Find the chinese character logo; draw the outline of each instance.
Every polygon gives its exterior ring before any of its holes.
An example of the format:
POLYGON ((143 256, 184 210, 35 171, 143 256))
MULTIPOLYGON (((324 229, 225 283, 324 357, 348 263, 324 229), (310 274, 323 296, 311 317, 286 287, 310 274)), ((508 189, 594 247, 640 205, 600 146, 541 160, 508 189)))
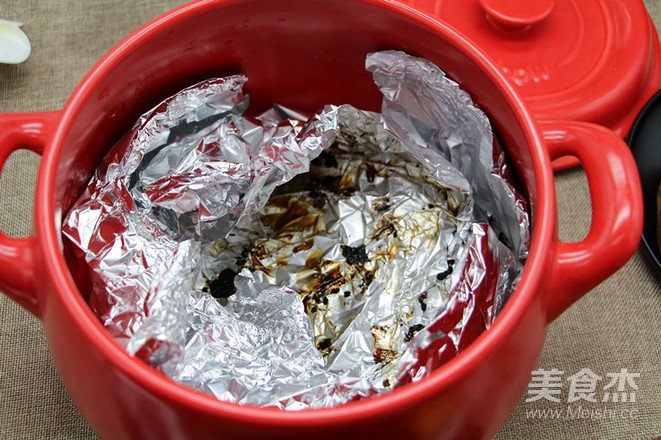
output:
MULTIPOLYGON (((532 372, 532 376, 528 388, 526 402, 532 402, 542 399, 554 402, 562 402, 559 397, 562 392, 564 372, 554 368, 550 370, 539 369, 532 372)), ((606 377, 611 379, 603 388, 602 402, 627 402, 632 403, 636 402, 636 391, 638 387, 633 379, 641 377, 640 373, 630 373, 626 368, 622 368, 619 373, 607 373, 606 377)), ((597 385, 603 378, 588 368, 583 368, 575 374, 568 377, 569 387, 567 403, 571 403, 581 400, 597 403, 597 385)))
POLYGON ((568 399, 568 404, 580 400, 585 400, 591 402, 597 402, 595 396, 597 384, 603 377, 597 375, 588 368, 584 368, 577 373, 567 379, 570 383, 568 399))
POLYGON ((531 402, 543 399, 549 400, 555 402, 560 402, 559 398, 554 396, 561 394, 562 382, 562 376, 564 372, 554 368, 550 370, 539 369, 532 372, 531 382, 529 384, 528 394, 533 396, 527 398, 525 402, 531 402))
POLYGON ((611 381, 603 387, 605 392, 602 401, 606 402, 610 401, 615 402, 636 402, 636 397, 635 392, 628 393, 625 391, 627 383, 633 390, 638 390, 638 386, 634 383, 634 378, 640 377, 640 373, 629 373, 625 367, 618 373, 607 373, 607 376, 611 378, 611 381), (606 391, 614 387, 617 383, 617 392, 611 391, 610 392, 606 391))

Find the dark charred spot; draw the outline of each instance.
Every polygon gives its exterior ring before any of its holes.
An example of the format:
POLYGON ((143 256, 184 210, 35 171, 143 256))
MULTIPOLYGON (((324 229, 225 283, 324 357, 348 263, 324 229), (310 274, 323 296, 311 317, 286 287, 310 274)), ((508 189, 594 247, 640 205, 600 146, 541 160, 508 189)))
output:
POLYGON ((373 356, 375 363, 389 363, 397 357, 397 352, 393 350, 388 340, 389 325, 373 325, 370 329, 370 331, 373 336, 375 341, 374 345, 375 349, 373 356))
POLYGON ((204 290, 211 294, 214 298, 219 299, 223 298, 225 299, 236 293, 236 289, 234 285, 234 280, 237 274, 234 270, 228 268, 222 271, 217 278, 208 283, 204 290))
POLYGON ((452 266, 449 266, 445 271, 438 273, 436 277, 438 281, 442 281, 446 279, 452 272, 453 270, 452 266))
POLYGON ((428 203, 428 209, 430 209, 430 210, 434 208, 434 205, 430 203, 429 205, 428 203))
POLYGON ((319 282, 317 287, 320 293, 324 295, 338 293, 341 287, 345 281, 344 277, 340 274, 341 275, 321 275, 319 282))
POLYGON ((363 287, 366 288, 373 282, 374 278, 374 273, 371 271, 365 271, 363 278, 363 287))
POLYGON ((388 379, 384 379, 383 383, 383 387, 388 388, 391 386, 390 381, 388 379))
POLYGON ((316 346, 319 352, 323 354, 327 354, 331 351, 332 347, 332 343, 331 339, 327 338, 321 338, 316 342, 316 346))
POLYGON ((415 335, 417 333, 423 329, 424 325, 420 324, 416 324, 409 327, 405 335, 404 341, 408 343, 415 335))
POLYGON ((317 308, 315 303, 314 300, 313 294, 310 292, 302 292, 300 295, 302 299, 306 313, 308 315, 316 313, 318 309, 317 308))
POLYGON ((396 237, 396 230, 395 226, 391 223, 388 223, 376 230, 374 234, 374 239, 378 239, 384 236, 388 235, 392 235, 396 237))
POLYGON ((453 259, 449 259, 451 260, 448 260, 448 268, 444 271, 438 274, 437 275, 436 277, 438 281, 442 281, 446 279, 453 271, 453 266, 455 262, 453 259))
POLYGON ((368 257, 366 252, 365 245, 362 245, 357 247, 353 247, 342 245, 342 254, 348 264, 353 265, 363 264, 368 261, 368 257))
POLYGON ((351 292, 349 291, 344 291, 343 295, 348 298, 351 294, 351 292))
POLYGON ((292 250, 293 253, 296 253, 302 251, 310 250, 314 243, 314 239, 310 239, 308 240, 295 246, 292 250))
POLYGON ((389 197, 386 196, 381 198, 377 199, 372 202, 372 209, 377 212, 382 212, 387 210, 391 208, 392 204, 391 205, 389 197))
POLYGON ((365 162, 364 165, 367 180, 371 183, 374 182, 377 171, 375 167, 369 163, 365 162))
POLYGON ((427 308, 426 299, 427 301, 427 295, 428 294, 424 293, 419 296, 418 297, 418 301, 420 305, 422 312, 425 312, 427 308))
POLYGON ((317 308, 324 310, 329 303, 327 296, 331 294, 335 294, 339 293, 342 286, 345 282, 345 278, 342 274, 339 266, 325 273, 322 272, 315 274, 315 283, 310 291, 301 296, 306 307, 307 314, 316 312, 317 308), (312 309, 314 305, 314 311, 312 309))
POLYGON ((374 352, 373 356, 375 363, 388 363, 394 360, 397 356, 397 352, 393 350, 389 349, 377 348, 374 352))
POLYGON ((247 262, 249 253, 249 249, 248 248, 244 248, 241 253, 239 257, 236 260, 236 265, 239 267, 243 267, 247 262))

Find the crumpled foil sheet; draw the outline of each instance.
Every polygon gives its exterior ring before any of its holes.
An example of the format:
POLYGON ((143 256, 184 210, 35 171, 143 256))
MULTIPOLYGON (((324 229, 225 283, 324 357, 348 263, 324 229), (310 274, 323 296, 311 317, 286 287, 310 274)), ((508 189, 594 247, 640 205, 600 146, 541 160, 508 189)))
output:
POLYGON ((368 55, 366 65, 384 96, 381 115, 346 106, 329 106, 312 118, 277 105, 255 119, 243 116, 249 98, 241 92, 246 78, 240 75, 210 80, 182 91, 145 114, 106 158, 63 225, 63 234, 74 244, 89 267, 93 286, 89 303, 107 329, 126 350, 180 382, 228 401, 292 409, 331 406, 382 392, 422 378, 466 346, 490 325, 521 274, 529 239, 526 204, 504 177, 507 172, 503 151, 493 151, 493 137, 487 117, 473 105, 469 96, 430 62, 391 50, 368 55))

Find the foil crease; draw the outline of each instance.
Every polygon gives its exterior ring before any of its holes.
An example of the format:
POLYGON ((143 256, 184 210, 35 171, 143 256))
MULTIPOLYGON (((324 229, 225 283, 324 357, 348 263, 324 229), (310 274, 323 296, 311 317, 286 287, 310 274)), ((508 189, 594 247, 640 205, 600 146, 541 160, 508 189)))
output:
POLYGON ((493 137, 487 117, 473 104, 469 96, 432 64, 401 52, 387 51, 368 55, 366 65, 384 96, 381 115, 346 106, 330 106, 311 117, 277 105, 253 119, 242 115, 249 103, 241 88, 247 79, 240 75, 210 80, 181 91, 144 115, 109 154, 63 225, 63 232, 87 263, 92 281, 90 305, 104 325, 127 351, 182 383, 227 401, 292 409, 331 406, 383 392, 420 379, 461 350, 489 326, 517 283, 527 254, 528 225, 526 204, 504 177, 507 171, 503 153, 493 163, 493 137))
POLYGON ((455 82, 446 77, 443 71, 428 60, 404 56, 401 51, 383 51, 367 55, 366 67, 373 75, 375 82, 384 96, 381 114, 390 129, 431 166, 449 161, 468 180, 475 199, 475 220, 479 222, 489 222, 498 234, 502 235, 517 257, 527 255, 528 226, 519 205, 522 201, 513 188, 498 171, 498 165, 493 162, 494 137, 488 117, 472 102, 471 96, 455 82))

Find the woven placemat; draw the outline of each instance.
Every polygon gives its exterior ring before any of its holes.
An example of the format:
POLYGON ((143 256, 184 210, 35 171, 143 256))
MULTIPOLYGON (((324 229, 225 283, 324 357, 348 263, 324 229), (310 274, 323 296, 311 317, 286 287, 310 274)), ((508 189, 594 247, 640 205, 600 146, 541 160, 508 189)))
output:
MULTIPOLYGON (((651 439, 661 436, 661 297, 660 280, 640 249, 623 268, 580 300, 549 327, 547 340, 537 369, 562 371, 563 388, 558 403, 543 399, 527 402, 533 395, 526 394, 498 435, 496 439, 597 439, 651 439), (588 372, 599 377, 595 403, 585 401, 569 402, 571 378, 588 372), (610 381, 622 377, 624 369, 637 388, 625 383, 628 392, 635 392, 636 402, 601 402, 603 395, 617 386, 604 390, 610 381)), ((123 37, 151 19, 179 5, 183 1, 143 0, 139 2, 112 0, 78 2, 9 0, 0 3, 0 18, 23 22, 33 46, 33 53, 25 63, 15 66, 0 65, 0 112, 53 110, 61 108, 76 85, 99 58, 123 37)), ((51 359, 40 322, 0 294, 0 439, 92 439, 97 438, 66 393, 51 359)), ((11 236, 26 236, 30 233, 32 203, 39 156, 20 150, 9 158, 0 178, 0 229, 11 236)), ((579 169, 559 173, 556 177, 561 238, 568 241, 581 239, 589 228, 590 204, 585 174, 579 169)), ((661 2, 649 0, 644 2, 657 25, 661 29, 661 2)))

